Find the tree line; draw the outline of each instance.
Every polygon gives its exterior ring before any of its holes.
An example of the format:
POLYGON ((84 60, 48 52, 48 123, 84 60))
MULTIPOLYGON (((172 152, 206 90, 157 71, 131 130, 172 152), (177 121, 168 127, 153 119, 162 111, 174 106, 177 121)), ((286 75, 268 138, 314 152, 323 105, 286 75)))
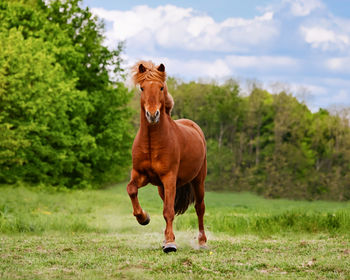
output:
POLYGON ((221 85, 197 82, 183 82, 172 77, 168 81, 169 92, 173 95, 175 102, 173 113, 174 118, 187 118, 195 120, 202 128, 207 138, 208 154, 208 176, 206 184, 208 189, 217 190, 252 191, 272 198, 283 197, 294 198, 346 200, 350 199, 350 128, 348 114, 332 114, 323 108, 313 114, 304 103, 299 101, 292 94, 282 91, 276 95, 255 86, 248 95, 243 93, 238 82, 230 79, 221 85))

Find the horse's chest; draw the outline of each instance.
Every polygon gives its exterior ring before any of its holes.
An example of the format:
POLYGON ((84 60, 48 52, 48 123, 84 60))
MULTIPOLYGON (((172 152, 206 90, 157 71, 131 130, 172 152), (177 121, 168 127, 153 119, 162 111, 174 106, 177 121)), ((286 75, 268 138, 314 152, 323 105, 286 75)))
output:
POLYGON ((151 156, 151 158, 147 159, 146 164, 147 168, 146 169, 150 170, 150 175, 155 174, 158 176, 161 176, 167 174, 170 170, 170 168, 169 161, 163 159, 163 157, 159 155, 155 156, 151 156))
POLYGON ((169 162, 161 152, 153 152, 151 153, 144 153, 138 158, 142 158, 142 160, 138 162, 136 169, 147 176, 151 184, 161 186, 162 184, 161 179, 160 179, 162 176, 167 174, 170 170, 171 166, 169 162))
POLYGON ((159 174, 152 169, 148 169, 146 172, 150 183, 157 186, 162 186, 162 184, 159 174))
POLYGON ((135 168, 142 174, 145 174, 143 175, 147 176, 148 180, 151 184, 161 186, 162 184, 160 179, 162 174, 163 174, 159 169, 153 168, 154 164, 149 160, 145 160, 135 168))

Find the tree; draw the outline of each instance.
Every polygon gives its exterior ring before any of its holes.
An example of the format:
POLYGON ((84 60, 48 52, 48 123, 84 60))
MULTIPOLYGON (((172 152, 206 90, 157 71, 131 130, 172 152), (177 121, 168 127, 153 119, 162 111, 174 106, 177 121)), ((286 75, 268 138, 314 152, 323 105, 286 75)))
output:
POLYGON ((102 45, 103 37, 103 25, 91 13, 88 8, 82 9, 79 1, 51 1, 48 7, 43 1, 37 0, 29 3, 24 1, 6 1, 0 3, 0 33, 1 37, 0 70, 0 102, 2 109, 0 116, 0 130, 5 131, 0 138, 1 173, 0 182, 11 182, 22 180, 35 183, 41 182, 72 187, 80 187, 117 180, 123 175, 130 162, 129 148, 131 143, 128 102, 130 94, 121 81, 123 71, 120 67, 120 45, 113 51, 102 45))

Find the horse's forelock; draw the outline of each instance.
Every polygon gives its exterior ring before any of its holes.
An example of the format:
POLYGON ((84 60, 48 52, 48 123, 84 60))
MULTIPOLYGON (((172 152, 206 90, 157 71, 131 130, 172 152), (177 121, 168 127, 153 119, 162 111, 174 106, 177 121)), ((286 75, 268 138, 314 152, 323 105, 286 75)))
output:
POLYGON ((164 71, 159 71, 153 62, 149 61, 138 61, 132 68, 132 77, 134 84, 135 85, 139 84, 146 80, 151 81, 165 82, 166 78, 166 72, 164 71), (147 70, 142 72, 140 71, 139 71, 141 64, 147 70))

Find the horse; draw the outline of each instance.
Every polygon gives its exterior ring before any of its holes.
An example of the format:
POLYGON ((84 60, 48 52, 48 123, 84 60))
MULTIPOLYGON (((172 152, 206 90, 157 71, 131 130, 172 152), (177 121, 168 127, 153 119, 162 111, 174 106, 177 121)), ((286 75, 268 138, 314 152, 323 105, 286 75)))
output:
POLYGON ((158 192, 163 202, 163 214, 166 224, 164 233, 163 250, 166 253, 177 251, 173 229, 173 222, 175 215, 183 214, 188 208, 194 202, 199 226, 198 242, 200 248, 206 248, 207 239, 204 228, 204 215, 205 211, 204 194, 204 182, 207 174, 206 143, 204 134, 199 126, 193 121, 186 119, 172 120, 171 111, 174 105, 174 101, 167 89, 165 66, 161 63, 158 67, 152 61, 138 61, 132 69, 132 77, 134 85, 138 85, 141 93, 140 102, 141 107, 140 118, 140 126, 132 146, 132 165, 131 178, 127 186, 127 192, 132 202, 133 214, 140 225, 146 225, 151 221, 148 213, 142 209, 138 200, 138 189, 150 183, 158 187, 158 192))

